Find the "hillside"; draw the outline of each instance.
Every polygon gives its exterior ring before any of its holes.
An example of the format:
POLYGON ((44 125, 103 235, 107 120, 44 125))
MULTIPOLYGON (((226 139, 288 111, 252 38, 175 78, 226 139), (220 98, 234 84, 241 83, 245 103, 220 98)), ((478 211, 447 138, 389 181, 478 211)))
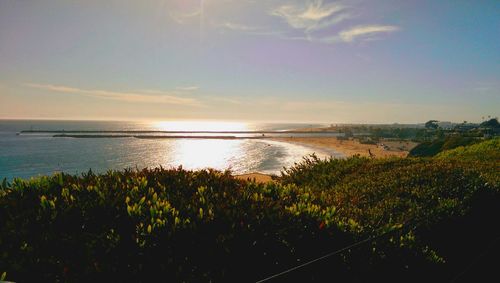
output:
POLYGON ((409 152, 409 156, 416 157, 431 157, 436 155, 441 152, 457 148, 457 147, 470 145, 476 143, 481 142, 481 140, 477 138, 458 136, 448 136, 450 137, 435 139, 437 140, 423 142, 416 146, 409 152))
POLYGON ((442 152, 437 155, 438 158, 443 159, 453 158, 473 160, 483 160, 496 161, 500 160, 500 136, 499 138, 495 138, 479 143, 468 146, 460 146, 453 149, 442 152))
MULTIPOLYGON (((95 174, 91 172, 78 176, 62 174, 1 183, 0 191, 0 274, 5 271, 7 280, 22 282, 35 281, 150 281, 160 276, 172 281, 196 282, 205 281, 226 282, 243 281, 254 282, 355 243, 354 247, 282 276, 278 280, 322 281, 326 278, 344 281, 449 281, 469 266, 470 262, 484 251, 486 245, 500 236, 499 151, 499 140, 495 139, 441 153, 433 158, 394 158, 377 160, 358 157, 341 160, 320 160, 312 156, 284 171, 274 183, 260 184, 234 178, 230 173, 212 170, 188 171, 181 168, 113 172, 95 174)), ((474 266, 461 279, 480 274, 474 266)))

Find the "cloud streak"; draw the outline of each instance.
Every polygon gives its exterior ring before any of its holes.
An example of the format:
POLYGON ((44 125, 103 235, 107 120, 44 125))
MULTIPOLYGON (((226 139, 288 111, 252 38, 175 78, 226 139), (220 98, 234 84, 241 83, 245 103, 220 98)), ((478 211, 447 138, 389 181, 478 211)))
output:
POLYGON ((352 8, 339 3, 326 3, 322 0, 312 0, 310 1, 297 2, 280 6, 271 11, 270 14, 281 18, 286 21, 291 28, 302 31, 304 34, 300 36, 295 35, 286 37, 286 39, 303 40, 314 42, 320 42, 330 44, 342 42, 347 43, 361 40, 366 41, 378 39, 378 35, 392 33, 400 30, 399 27, 391 25, 379 25, 375 24, 359 25, 348 27, 332 34, 329 30, 330 35, 325 35, 325 32, 317 33, 321 30, 331 28, 344 21, 356 18, 351 12, 352 8))
POLYGON ((224 23, 218 26, 218 27, 235 31, 244 31, 246 32, 251 31, 255 31, 259 30, 259 28, 251 26, 240 24, 232 22, 224 22, 224 23))
POLYGON ((387 25, 365 25, 361 26, 357 26, 341 31, 338 35, 339 39, 344 42, 351 42, 359 38, 365 39, 366 40, 373 39, 373 36, 378 34, 385 33, 390 33, 395 32, 400 30, 400 28, 395 26, 387 25))
POLYGON ((289 4, 280 6, 270 12, 271 15, 279 17, 285 20, 292 28, 304 30, 307 32, 325 28, 338 23, 351 17, 346 11, 345 13, 346 7, 337 3, 324 4, 322 0, 315 0, 300 4, 289 4))
POLYGON ((27 83, 26 86, 33 88, 54 92, 82 95, 91 97, 137 103, 155 103, 179 105, 192 106, 201 106, 200 102, 193 98, 179 97, 175 95, 181 94, 181 91, 174 91, 170 92, 153 90, 133 92, 124 92, 104 90, 84 89, 60 85, 45 84, 27 83))
POLYGON ((268 28, 262 27, 253 26, 231 22, 225 22, 221 24, 217 24, 213 23, 213 26, 221 31, 226 31, 243 33, 248 35, 269 36, 282 36, 284 33, 284 31, 276 30, 272 30, 268 28))

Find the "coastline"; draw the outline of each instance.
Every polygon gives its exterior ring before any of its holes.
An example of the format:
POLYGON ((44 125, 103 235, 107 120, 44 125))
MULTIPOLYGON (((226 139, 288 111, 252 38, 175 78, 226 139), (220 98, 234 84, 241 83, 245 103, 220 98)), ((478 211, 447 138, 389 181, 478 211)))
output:
POLYGON ((397 157, 406 157, 409 151, 404 149, 409 149, 414 145, 408 142, 400 141, 397 142, 391 141, 384 142, 384 146, 380 144, 361 144, 358 140, 352 139, 343 140, 336 137, 274 137, 268 139, 281 142, 286 142, 319 147, 328 149, 332 149, 342 154, 347 157, 358 155, 368 157, 380 158, 397 157))
MULTIPOLYGON (((81 130, 77 129, 71 130, 22 130, 17 132, 17 135, 42 134, 51 134, 50 136, 54 138, 85 138, 89 139, 122 138, 153 139, 178 139, 229 140, 250 139, 272 142, 293 144, 303 146, 311 149, 311 152, 326 152, 326 156, 330 155, 339 158, 349 157, 355 155, 376 158, 401 157, 406 157, 410 149, 417 144, 407 141, 398 141, 382 139, 376 144, 370 144, 362 143, 355 137, 347 139, 338 136, 343 132, 335 127, 326 127, 322 128, 313 127, 309 128, 292 128, 285 130, 227 131, 167 131, 133 130, 81 130)), ((244 174, 234 175, 237 178, 247 180, 255 180, 256 182, 263 183, 273 181, 270 175, 256 171, 249 171, 244 174)))
MULTIPOLYGON (((417 144, 413 142, 403 141, 385 141, 380 144, 363 144, 355 139, 349 139, 345 140, 334 137, 267 137, 261 139, 295 144, 333 150, 341 154, 345 157, 350 157, 355 155, 359 155, 365 157, 382 158, 399 157, 403 158, 407 156, 410 149, 417 144)), ((273 182, 271 175, 257 172, 235 175, 233 176, 242 180, 254 181, 257 183, 264 183, 273 182)))

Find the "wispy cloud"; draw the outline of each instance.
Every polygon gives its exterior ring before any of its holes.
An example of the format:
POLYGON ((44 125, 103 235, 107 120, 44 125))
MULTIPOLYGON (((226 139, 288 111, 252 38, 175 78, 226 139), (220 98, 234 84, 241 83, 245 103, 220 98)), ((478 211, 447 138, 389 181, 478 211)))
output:
POLYGON ((125 92, 104 90, 84 89, 60 85, 44 84, 29 83, 24 84, 29 87, 48 91, 82 95, 104 99, 118 100, 122 101, 138 103, 155 103, 170 104, 192 106, 201 106, 201 103, 195 99, 184 97, 178 97, 177 95, 181 94, 181 91, 170 91, 150 90, 146 90, 134 92, 125 92))
POLYGON ((388 25, 365 25, 361 26, 355 26, 345 30, 341 31, 338 35, 338 39, 344 42, 351 42, 355 40, 360 38, 366 40, 373 39, 373 36, 383 33, 390 33, 395 32, 400 30, 400 28, 396 26, 388 25))
POLYGON ((232 22, 224 22, 224 23, 217 26, 220 28, 222 28, 237 31, 256 31, 260 29, 257 27, 250 26, 236 23, 232 22))
POLYGON ((206 96, 205 98, 212 101, 223 103, 227 104, 240 105, 244 104, 244 102, 238 99, 231 98, 227 97, 219 96, 206 96))
POLYGON ((338 3, 326 3, 322 0, 311 0, 309 1, 297 2, 290 4, 280 6, 271 11, 271 15, 280 17, 286 21, 291 28, 302 31, 303 35, 297 36, 296 34, 284 37, 287 39, 300 40, 305 40, 313 42, 321 42, 329 44, 343 42, 352 42, 358 40, 368 41, 378 39, 378 35, 400 31, 399 27, 391 25, 358 25, 345 28, 331 35, 326 36, 324 32, 316 32, 330 27, 329 33, 332 34, 331 29, 341 22, 358 17, 351 11, 355 8, 338 3))
POLYGON ((283 18, 292 28, 301 29, 307 32, 320 29, 325 28, 338 23, 346 19, 350 18, 350 14, 345 11, 346 7, 337 3, 324 4, 322 0, 316 0, 298 4, 289 4, 280 6, 271 11, 271 15, 283 18))
POLYGON ((272 29, 268 27, 257 26, 253 26, 234 22, 226 21, 227 22, 220 23, 212 22, 212 27, 217 28, 219 31, 224 32, 226 31, 235 32, 248 35, 265 36, 277 36, 281 37, 284 36, 285 32, 280 30, 272 29))

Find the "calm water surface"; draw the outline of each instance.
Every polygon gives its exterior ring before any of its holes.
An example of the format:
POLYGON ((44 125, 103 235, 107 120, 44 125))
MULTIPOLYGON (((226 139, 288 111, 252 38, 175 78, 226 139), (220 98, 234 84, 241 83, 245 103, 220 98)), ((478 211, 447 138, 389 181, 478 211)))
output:
POLYGON ((96 172, 102 172, 111 169, 120 170, 125 168, 168 167, 181 165, 187 169, 215 168, 222 170, 229 169, 238 174, 251 172, 278 173, 281 169, 301 160, 303 156, 315 153, 320 157, 341 156, 334 151, 266 140, 250 140, 246 139, 228 140, 193 139, 162 139, 154 140, 130 138, 100 139, 53 138, 51 134, 16 134, 22 130, 124 130, 225 131, 283 130, 308 127, 317 127, 323 125, 299 124, 264 124, 213 122, 163 122, 159 123, 129 122, 62 121, 26 121, 0 120, 0 178, 11 179, 15 177, 25 178, 42 174, 51 174, 57 171, 80 174, 91 169, 96 172))

